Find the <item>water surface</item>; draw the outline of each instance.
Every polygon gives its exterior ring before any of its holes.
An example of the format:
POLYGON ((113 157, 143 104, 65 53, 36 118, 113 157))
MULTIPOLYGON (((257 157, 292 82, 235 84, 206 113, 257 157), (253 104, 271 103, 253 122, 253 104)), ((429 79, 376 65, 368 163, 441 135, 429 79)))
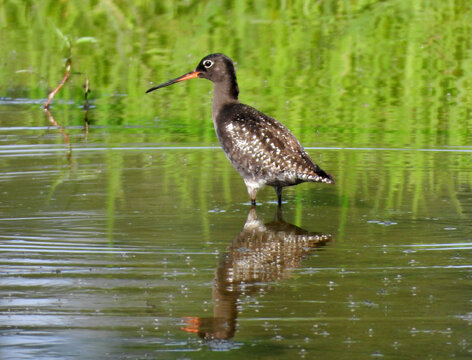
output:
MULTIPOLYGON (((268 188, 261 192, 256 210, 251 212, 245 185, 217 147, 162 146, 157 143, 135 144, 133 135, 117 134, 125 139, 119 148, 98 142, 103 129, 90 127, 87 140, 81 128, 64 129, 73 143, 71 155, 58 128, 45 127, 1 128, 3 142, 0 152, 2 166, 1 187, 1 310, 2 358, 208 358, 216 351, 226 351, 225 357, 235 358, 245 354, 262 358, 358 358, 375 357, 398 358, 466 358, 470 356, 470 267, 472 200, 469 163, 472 151, 465 149, 309 148, 308 152, 338 177, 338 185, 304 184, 286 190, 282 213, 277 212, 275 192, 268 188), (395 183, 399 171, 404 179, 395 183)), ((41 109, 25 110, 20 113, 42 115, 41 109)))
POLYGON ((2 52, 0 56, 0 326, 0 359, 236 359, 245 358, 278 359, 465 359, 471 356, 472 145, 470 54, 471 11, 469 2, 390 1, 276 2, 142 2, 128 3, 81 1, 5 2, 0 8, 2 52), (277 210, 275 191, 269 188, 258 192, 258 206, 252 211, 243 181, 231 167, 217 143, 210 115, 211 83, 198 79, 144 95, 146 88, 192 70, 205 54, 218 51, 228 54, 236 61, 242 100, 279 119, 291 129, 317 163, 336 177, 337 185, 303 184, 285 190, 282 211, 277 210), (70 54, 63 38, 70 36, 73 73, 47 114, 40 107, 64 74, 64 61, 70 54), (86 77, 91 85, 90 108, 85 112, 83 86, 86 77))

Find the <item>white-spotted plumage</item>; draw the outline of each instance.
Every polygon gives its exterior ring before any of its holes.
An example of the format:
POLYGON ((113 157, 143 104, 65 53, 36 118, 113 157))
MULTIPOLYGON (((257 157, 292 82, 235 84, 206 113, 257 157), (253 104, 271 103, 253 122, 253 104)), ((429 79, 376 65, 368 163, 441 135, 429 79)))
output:
POLYGON ((238 103, 230 103, 220 109, 215 125, 217 136, 228 159, 243 178, 250 194, 255 196, 259 188, 265 185, 280 187, 295 185, 302 182, 321 182, 332 183, 333 179, 315 164, 292 133, 286 127, 276 120, 261 113, 252 107, 238 103))

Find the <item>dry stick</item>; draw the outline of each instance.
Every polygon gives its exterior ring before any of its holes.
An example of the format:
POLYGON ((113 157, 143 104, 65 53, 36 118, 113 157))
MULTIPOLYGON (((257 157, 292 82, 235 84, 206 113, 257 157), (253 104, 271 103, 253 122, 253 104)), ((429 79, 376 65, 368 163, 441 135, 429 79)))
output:
POLYGON ((84 126, 85 138, 87 141, 88 130, 89 126, 88 113, 89 108, 88 95, 89 91, 90 93, 89 85, 89 81, 87 77, 86 76, 85 82, 83 86, 84 90, 84 126))
POLYGON ((66 63, 66 72, 62 80, 54 90, 48 95, 48 99, 43 108, 47 110, 49 107, 50 103, 56 94, 62 87, 68 79, 70 75, 71 63, 71 59, 69 58, 66 63))
POLYGON ((87 77, 86 78, 83 86, 84 90, 84 109, 87 110, 89 109, 88 97, 88 93, 91 91, 89 87, 89 81, 87 77))

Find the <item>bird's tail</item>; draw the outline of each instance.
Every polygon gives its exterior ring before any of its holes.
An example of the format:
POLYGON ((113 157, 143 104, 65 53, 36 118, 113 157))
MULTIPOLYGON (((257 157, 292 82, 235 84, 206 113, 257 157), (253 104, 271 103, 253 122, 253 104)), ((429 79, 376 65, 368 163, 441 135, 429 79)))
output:
POLYGON ((319 175, 321 175, 323 179, 322 178, 321 182, 332 184, 335 184, 335 182, 334 178, 331 174, 327 173, 324 171, 320 169, 322 174, 319 175))
POLYGON ((321 169, 318 165, 315 172, 315 173, 314 177, 313 175, 311 181, 316 182, 321 182, 331 184, 335 184, 335 182, 334 177, 330 174, 321 169))

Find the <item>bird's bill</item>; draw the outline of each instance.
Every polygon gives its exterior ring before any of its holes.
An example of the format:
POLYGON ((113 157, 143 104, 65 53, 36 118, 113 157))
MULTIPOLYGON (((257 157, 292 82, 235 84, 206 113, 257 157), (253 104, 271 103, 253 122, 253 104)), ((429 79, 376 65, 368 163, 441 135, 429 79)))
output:
POLYGON ((153 87, 147 90, 146 93, 171 85, 175 83, 191 79, 197 78, 200 73, 201 72, 195 71, 193 71, 176 78, 168 81, 159 85, 153 87))

